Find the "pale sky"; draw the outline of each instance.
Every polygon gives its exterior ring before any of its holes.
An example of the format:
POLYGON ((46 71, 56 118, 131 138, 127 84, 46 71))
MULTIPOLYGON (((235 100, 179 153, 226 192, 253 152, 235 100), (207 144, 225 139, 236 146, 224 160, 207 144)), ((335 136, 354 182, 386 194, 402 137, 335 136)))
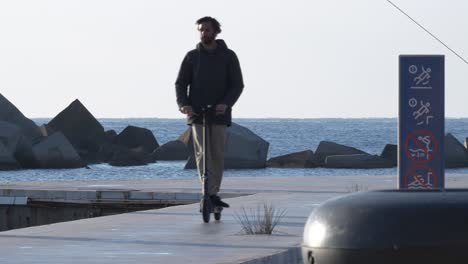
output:
MULTIPOLYGON (((295 118, 340 117, 396 117, 398 113, 398 55, 403 54, 446 54, 446 117, 468 117, 468 66, 384 0, 329 0, 325 1, 309 0, 210 1, 202 0, 169 1, 117 0, 37 1, 0 0, 0 92, 9 99, 28 117, 53 117, 75 99, 79 98, 96 117, 151 117, 168 118, 183 117, 178 111, 175 101, 174 83, 182 58, 199 40, 194 21, 203 16, 213 16, 221 22, 223 31, 219 36, 237 53, 244 74, 245 90, 234 109, 234 117, 272 117, 295 118)), ((468 60, 468 2, 463 0, 394 0, 392 1, 468 60)))

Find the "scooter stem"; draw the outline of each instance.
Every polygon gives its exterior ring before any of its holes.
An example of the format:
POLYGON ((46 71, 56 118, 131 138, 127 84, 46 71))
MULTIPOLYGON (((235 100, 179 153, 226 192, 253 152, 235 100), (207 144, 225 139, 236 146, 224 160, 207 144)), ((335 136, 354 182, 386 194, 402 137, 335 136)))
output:
POLYGON ((207 125, 207 113, 212 107, 211 105, 207 105, 206 108, 202 108, 203 122, 203 133, 202 131, 203 137, 203 142, 202 146, 203 150, 202 152, 203 160, 203 181, 204 187, 203 189, 204 193, 204 197, 208 198, 208 175, 207 168, 208 164, 207 157, 207 132, 208 134, 207 125))

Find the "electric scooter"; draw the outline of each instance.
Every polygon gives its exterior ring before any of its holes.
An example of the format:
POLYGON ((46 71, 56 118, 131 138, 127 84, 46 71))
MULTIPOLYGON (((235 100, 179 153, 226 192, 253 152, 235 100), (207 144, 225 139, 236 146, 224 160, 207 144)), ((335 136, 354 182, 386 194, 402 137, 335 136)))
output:
POLYGON ((200 203, 200 212, 202 213, 203 221, 208 224, 210 220, 210 216, 213 212, 215 220, 219 221, 221 218, 221 213, 223 209, 222 207, 216 206, 211 202, 210 196, 208 192, 208 185, 209 177, 207 168, 208 164, 207 155, 207 115, 210 111, 214 111, 213 106, 209 105, 202 109, 203 125, 203 130, 202 134, 203 140, 202 148, 203 162, 204 160, 203 169, 202 181, 203 187, 203 197, 200 203))

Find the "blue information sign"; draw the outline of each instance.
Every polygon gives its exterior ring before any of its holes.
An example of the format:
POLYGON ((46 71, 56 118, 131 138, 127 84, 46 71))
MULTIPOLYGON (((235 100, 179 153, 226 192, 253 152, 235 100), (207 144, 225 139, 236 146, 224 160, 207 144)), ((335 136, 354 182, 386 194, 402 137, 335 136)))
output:
POLYGON ((399 152, 398 163, 398 188, 403 189, 437 189, 444 188, 444 118, 444 55, 400 55, 399 60, 399 120, 398 143, 399 152))

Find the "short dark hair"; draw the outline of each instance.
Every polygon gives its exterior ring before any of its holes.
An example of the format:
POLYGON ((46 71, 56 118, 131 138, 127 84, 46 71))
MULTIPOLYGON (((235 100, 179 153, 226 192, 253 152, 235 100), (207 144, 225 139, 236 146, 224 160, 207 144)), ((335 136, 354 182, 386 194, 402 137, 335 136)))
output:
POLYGON ((217 34, 221 33, 221 24, 214 18, 209 16, 205 16, 197 20, 195 24, 199 25, 203 23, 210 22, 213 26, 216 34, 217 34))

